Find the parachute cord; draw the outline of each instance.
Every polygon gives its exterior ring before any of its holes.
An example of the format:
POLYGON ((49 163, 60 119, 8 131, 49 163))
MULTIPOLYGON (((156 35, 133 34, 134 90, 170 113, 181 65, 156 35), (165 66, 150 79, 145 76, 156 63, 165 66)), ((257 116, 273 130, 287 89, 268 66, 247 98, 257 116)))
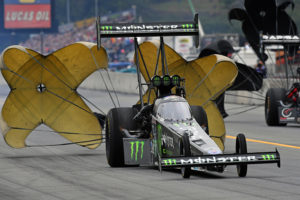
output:
MULTIPOLYGON (((47 91, 52 94, 58 97, 67 102, 72 104, 81 109, 91 114, 94 114, 88 111, 76 104, 75 104, 72 102, 60 96, 53 92, 51 92, 47 87, 46 90, 47 91)), ((12 73, 28 82, 33 84, 34 85, 35 83, 29 79, 28 79, 17 73, 13 71, 8 68, 5 70, 7 70, 12 73)), ((103 115, 106 115, 104 111, 103 111, 94 104, 91 102, 86 98, 80 94, 75 90, 75 93, 79 95, 79 96, 83 98, 92 105, 96 108, 101 112, 102 112, 103 115)), ((103 121, 105 120, 99 119, 103 121)))
MULTIPOLYGON (((67 87, 71 90, 78 94, 79 96, 83 98, 96 108, 105 115, 105 113, 86 98, 80 94, 74 89, 61 79, 52 72, 45 66, 40 62, 31 54, 26 50, 27 54, 37 63, 43 68, 51 74, 58 80, 64 84, 67 87)), ((73 103, 62 97, 54 93, 47 89, 47 91, 48 91, 54 95, 74 105, 90 113, 90 112, 73 103)), ((34 82, 30 80, 29 80, 13 71, 8 68, 7 68, 8 70, 17 75, 25 80, 31 81, 34 85, 34 82)), ((96 64, 97 66, 97 63, 96 64)))
POLYGON ((235 110, 248 107, 259 106, 264 106, 264 104, 261 104, 257 105, 245 105, 238 107, 230 108, 225 110, 228 111, 235 110))
POLYGON ((196 86, 193 90, 189 96, 189 98, 191 98, 196 90, 203 84, 201 83, 205 83, 204 82, 212 72, 218 63, 216 63, 205 76, 196 86))
POLYGON ((47 88, 46 88, 45 92, 46 91, 55 96, 73 105, 83 110, 84 111, 85 111, 90 114, 94 114, 93 113, 89 111, 84 108, 83 108, 80 106, 76 104, 61 96, 51 91, 47 88))
MULTIPOLYGON (((300 81, 300 73, 299 75, 296 73, 295 81, 300 81)), ((294 15, 295 14, 294 9, 292 9, 291 18, 292 19, 294 15)), ((294 56, 298 55, 298 53, 299 47, 296 51, 294 56)), ((297 30, 293 30, 293 28, 292 30, 293 26, 291 26, 291 31, 295 32, 297 30)), ((296 58, 293 59, 293 64, 295 64, 296 60, 296 58)), ((300 66, 300 62, 298 62, 297 67, 298 69, 300 66)))
MULTIPOLYGON (((280 83, 278 83, 275 79, 275 78, 272 79, 270 76, 270 80, 272 80, 275 85, 277 85, 278 88, 282 88, 283 85, 285 85, 284 80, 282 79, 287 78, 288 78, 288 76, 286 73, 286 77, 283 77, 281 74, 279 77, 280 83)), ((273 61, 271 54, 269 50, 267 49, 268 56, 271 58, 272 63, 274 66, 275 68, 276 64, 274 60, 273 61)), ((269 73, 269 75, 273 75, 274 78, 275 77, 274 74, 269 73)), ((285 51, 284 53, 286 53, 285 51)))
POLYGON ((225 136, 225 135, 224 133, 222 136, 211 136, 210 134, 210 138, 214 138, 223 139, 221 138, 225 136))
MULTIPOLYGON (((276 84, 276 87, 280 88, 284 85, 284 81, 282 76, 280 77, 279 78, 280 83, 277 83, 279 82, 275 80, 275 75, 273 73, 269 72, 267 72, 267 75, 269 79, 270 80, 272 81, 275 86, 276 84)), ((276 65, 275 61, 273 59, 269 50, 270 49, 266 49, 266 50, 268 54, 268 56, 271 60, 271 64, 275 67, 276 65)))
POLYGON ((106 116, 105 112, 98 107, 92 102, 82 95, 76 91, 75 90, 76 93, 90 104, 104 115, 106 116))
MULTIPOLYGON (((235 54, 242 60, 243 64, 248 65, 246 63, 239 54, 240 53, 235 54)), ((255 75, 257 74, 254 74, 251 70, 250 73, 257 79, 255 80, 259 80, 259 78, 255 75)), ((246 77, 243 73, 242 75, 244 75, 246 77)))
POLYGON ((105 86, 106 90, 108 93, 112 102, 113 103, 115 108, 117 107, 113 98, 111 94, 110 90, 109 90, 107 85, 102 74, 100 70, 98 70, 99 73, 102 79, 105 86))
POLYGON ((61 82, 67 87, 72 90, 74 90, 73 88, 64 81, 61 79, 45 66, 40 62, 31 54, 26 50, 28 55, 37 63, 43 68, 56 78, 58 80, 61 82))
POLYGON ((102 143, 102 139, 95 139, 93 140, 81 141, 77 142, 63 143, 57 144, 41 145, 26 145, 26 147, 45 147, 50 146, 48 147, 53 146, 60 146, 71 145, 75 144, 85 147, 91 146, 96 144, 100 144, 102 143), (86 143, 88 142, 96 142, 96 143, 88 144, 84 145, 86 144, 80 144, 82 143, 86 143), (98 142, 95 141, 100 141, 98 142))
POLYGON ((262 98, 248 97, 249 96, 238 95, 227 93, 226 94, 226 95, 233 96, 241 97, 246 98, 259 100, 263 100, 263 101, 266 99, 262 98))
POLYGON ((257 91, 253 91, 252 93, 260 97, 265 98, 265 97, 261 92, 257 91))
POLYGON ((11 127, 11 129, 18 130, 25 130, 34 131, 32 130, 42 132, 48 132, 61 134, 64 135, 62 134, 77 135, 89 135, 98 136, 102 136, 105 134, 94 133, 96 134, 90 133, 82 133, 74 132, 58 131, 47 130, 37 129, 31 129, 25 128, 15 127, 11 127))
MULTIPOLYGON (((91 50, 91 54, 95 64, 98 70, 97 70, 99 73, 102 79, 105 86, 107 92, 108 92, 112 102, 114 105, 115 108, 116 106, 116 105, 112 96, 105 81, 103 76, 99 69, 100 69, 100 66, 99 66, 94 54, 93 53, 91 50)), ((115 92, 114 88, 113 89, 115 92)))
MULTIPOLYGON (((255 106, 253 106, 253 108, 250 108, 245 110, 237 113, 231 114, 229 116, 235 116, 235 115, 238 115, 250 111, 250 110, 253 110, 256 109, 262 106, 262 105, 255 105, 255 106)), ((264 104, 263 104, 264 105, 264 104)))
POLYGON ((17 76, 32 84, 35 85, 35 84, 32 80, 28 79, 21 75, 13 71, 6 67, 5 70, 7 70, 17 76))
MULTIPOLYGON (((288 58, 287 57, 289 56, 286 56, 287 60, 286 63, 287 61, 287 66, 288 64, 292 75, 292 80, 294 83, 296 79, 297 81, 297 79, 294 75, 293 68, 292 70, 292 65, 293 65, 295 61, 294 59, 292 64, 292 62, 289 63, 288 58)), ((287 47, 287 52, 285 53, 289 53, 290 51, 291 46, 289 44, 287 47)), ((291 35, 292 27, 292 25, 289 30, 289 35, 291 35)), ((294 56, 296 55, 291 55, 294 56)), ((287 88, 288 90, 288 85, 287 88)), ((298 51, 297 49, 296 51, 298 51)), ((299 50, 299 47, 298 48, 299 50)))
POLYGON ((147 68, 144 60, 143 55, 140 48, 139 49, 139 45, 138 48, 137 48, 139 52, 139 54, 142 56, 140 56, 142 60, 145 70, 147 74, 147 76, 150 82, 151 78, 150 76, 147 68))
POLYGON ((114 87, 110 76, 108 70, 105 70, 107 74, 109 81, 112 87, 114 93, 116 97, 118 104, 119 108, 120 106, 120 104, 118 96, 114 87))

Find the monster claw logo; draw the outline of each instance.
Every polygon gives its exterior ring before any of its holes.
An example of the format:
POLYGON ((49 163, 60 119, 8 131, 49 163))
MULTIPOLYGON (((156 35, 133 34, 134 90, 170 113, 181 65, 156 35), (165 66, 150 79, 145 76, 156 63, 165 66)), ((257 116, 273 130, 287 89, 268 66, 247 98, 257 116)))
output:
POLYGON ((183 24, 181 25, 183 29, 186 29, 193 28, 193 24, 183 24))
POLYGON ((176 165, 176 159, 166 159, 162 161, 166 164, 164 165, 176 165))
POLYGON ((112 30, 112 26, 101 26, 101 29, 104 30, 112 30))
POLYGON ((143 159, 144 142, 145 141, 132 141, 134 142, 130 142, 131 146, 131 157, 132 161, 134 159, 136 161, 138 160, 139 148, 141 152, 140 155, 140 159, 143 159))
POLYGON ((265 154, 267 155, 262 155, 263 160, 275 160, 275 156, 273 154, 269 155, 271 154, 265 154))

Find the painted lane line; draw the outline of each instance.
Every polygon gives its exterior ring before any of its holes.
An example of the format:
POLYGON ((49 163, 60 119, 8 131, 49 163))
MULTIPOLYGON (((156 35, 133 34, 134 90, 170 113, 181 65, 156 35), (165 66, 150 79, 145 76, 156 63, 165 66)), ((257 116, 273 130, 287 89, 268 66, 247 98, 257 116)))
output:
MULTIPOLYGON (((267 144, 278 146, 290 148, 296 149, 300 149, 300 146, 296 146, 283 144, 271 142, 264 141, 260 140, 250 139, 246 139, 247 141, 252 142, 267 144)), ((226 138, 232 139, 236 139, 236 137, 234 136, 227 135, 226 138)))

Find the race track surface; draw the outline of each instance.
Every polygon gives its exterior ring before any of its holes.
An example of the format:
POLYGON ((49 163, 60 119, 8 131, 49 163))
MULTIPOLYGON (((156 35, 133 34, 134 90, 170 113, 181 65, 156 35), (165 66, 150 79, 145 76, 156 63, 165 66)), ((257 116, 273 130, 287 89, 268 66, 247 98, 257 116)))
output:
MULTIPOLYGON (((248 176, 244 178, 238 178, 235 166, 229 166, 224 173, 199 172, 192 175, 190 179, 182 179, 178 170, 160 172, 156 169, 143 167, 110 168, 106 161, 105 148, 104 144, 95 150, 89 150, 76 145, 48 147, 36 147, 21 149, 13 149, 6 145, 0 136, 0 200, 94 200, 127 199, 133 200, 160 199, 166 200, 197 199, 212 199, 233 200, 237 199, 250 200, 259 199, 263 200, 268 199, 293 199, 298 200, 300 196, 300 125, 289 125, 285 127, 267 127, 264 121, 263 108, 259 108, 237 115, 231 116, 225 119, 228 136, 231 137, 226 139, 226 153, 234 152, 235 140, 231 138, 241 132, 245 133, 248 138, 257 140, 253 142, 248 141, 248 151, 273 151, 277 147, 281 155, 281 169, 274 164, 248 166, 248 176), (281 145, 291 145, 286 147, 281 145), (279 144, 270 144, 270 142, 279 144)), ((28 138, 27 143, 32 145, 47 144, 54 144, 67 142, 57 134, 41 131, 36 131, 28 138)), ((106 112, 113 106, 110 102, 107 93, 87 90, 78 91, 106 112)), ((127 106, 136 102, 138 97, 134 95, 118 94, 121 106, 127 106)), ((228 112, 233 114, 243 110, 239 105, 226 105, 228 112)), ((1 106, 9 89, 0 87, 1 106)), ((39 130, 48 130, 43 125, 39 130)))

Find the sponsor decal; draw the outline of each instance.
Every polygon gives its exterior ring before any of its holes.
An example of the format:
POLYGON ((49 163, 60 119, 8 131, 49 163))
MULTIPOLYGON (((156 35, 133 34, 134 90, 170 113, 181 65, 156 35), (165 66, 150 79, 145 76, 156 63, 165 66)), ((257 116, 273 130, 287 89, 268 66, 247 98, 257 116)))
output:
POLYGON ((141 30, 162 30, 177 29, 178 27, 178 25, 145 25, 141 24, 143 25, 136 25, 120 26, 114 26, 114 28, 118 31, 124 31, 141 30))
POLYGON ((166 165, 176 165, 176 159, 166 159, 162 160, 162 162, 166 165))
MULTIPOLYGON (((193 158, 187 159, 180 159, 180 163, 177 163, 176 159, 165 159, 162 161, 166 164, 164 165, 174 165, 179 164, 183 165, 192 164, 212 164, 210 163, 220 164, 230 162, 246 162, 255 161, 259 160, 255 157, 257 156, 237 156, 223 157, 219 157, 211 156, 213 157, 205 158, 199 157, 192 159, 193 158)), ((266 154, 266 158, 268 158, 266 154)))
POLYGON ((292 114, 292 110, 294 109, 290 108, 283 108, 281 114, 284 118, 289 118, 292 114))
POLYGON ((173 152, 169 150, 165 149, 162 149, 163 154, 171 156, 173 155, 173 152))
POLYGON ((262 155, 263 160, 275 160, 275 155, 273 154, 265 154, 267 155, 262 155))
POLYGON ((161 136, 162 138, 162 128, 160 124, 157 124, 157 145, 159 153, 160 156, 162 153, 161 144, 162 146, 161 136))
POLYGON ((144 141, 132 141, 131 143, 130 141, 131 147, 131 160, 133 160, 137 161, 138 159, 139 151, 140 153, 140 159, 143 159, 144 147, 144 141))
POLYGON ((19 0, 20 3, 35 3, 35 0, 19 0))
POLYGON ((299 40, 300 38, 296 35, 263 35, 262 38, 264 40, 299 40))
POLYGON ((157 130, 158 134, 162 134, 162 128, 160 124, 157 124, 157 130))
POLYGON ((174 143, 173 138, 167 135, 163 134, 162 136, 162 140, 166 146, 166 147, 170 147, 174 148, 174 143))
POLYGON ((193 28, 193 24, 182 24, 182 28, 184 29, 188 28, 187 29, 189 28, 193 28))
POLYGON ((253 161, 257 160, 255 156, 245 156, 223 157, 219 157, 217 158, 213 156, 210 158, 203 158, 199 157, 195 159, 191 159, 185 160, 186 159, 181 159, 181 164, 201 164, 218 163, 234 162, 237 161, 239 162, 244 161, 253 161))
POLYGON ((104 30, 112 30, 112 26, 101 26, 101 29, 104 30))
POLYGON ((31 3, 21 4, 5 4, 4 7, 4 26, 6 29, 17 28, 51 28, 51 6, 50 1, 46 4, 31 3))
MULTIPOLYGON (((124 25, 106 26, 101 26, 101 30, 105 31, 110 30, 123 31, 127 31, 142 30, 140 31, 147 30, 164 30, 181 29, 191 29, 195 28, 195 25, 193 24, 183 24, 180 26, 181 25, 171 24, 165 24, 151 25, 143 24, 137 25, 131 24, 133 25, 124 25)), ((196 26, 197 28, 197 25, 196 26)))

